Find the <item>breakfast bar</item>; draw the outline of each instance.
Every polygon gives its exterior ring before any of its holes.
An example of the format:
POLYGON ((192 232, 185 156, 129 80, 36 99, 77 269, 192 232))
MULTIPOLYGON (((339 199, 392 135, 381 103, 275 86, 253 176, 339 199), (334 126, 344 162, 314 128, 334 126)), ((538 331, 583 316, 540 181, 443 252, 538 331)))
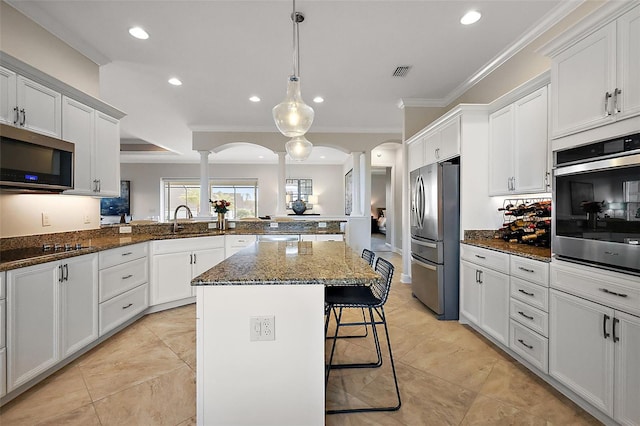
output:
POLYGON ((369 285, 379 279, 379 275, 344 242, 259 242, 240 251, 194 279, 192 283, 197 293, 197 424, 254 425, 324 425, 324 287, 330 285, 369 285))

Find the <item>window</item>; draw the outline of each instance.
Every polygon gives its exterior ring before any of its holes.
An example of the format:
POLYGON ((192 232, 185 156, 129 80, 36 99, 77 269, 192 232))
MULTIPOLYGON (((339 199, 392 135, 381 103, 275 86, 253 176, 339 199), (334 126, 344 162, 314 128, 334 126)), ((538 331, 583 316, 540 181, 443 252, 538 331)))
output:
POLYGON ((287 209, 292 209, 292 203, 299 199, 303 201, 308 202, 309 200, 309 196, 313 194, 313 190, 312 179, 286 179, 285 186, 287 206, 287 209))
MULTIPOLYGON (((256 179, 237 179, 230 181, 215 179, 210 179, 209 183, 210 187, 209 192, 211 200, 224 199, 232 203, 226 215, 228 219, 239 219, 245 217, 257 217, 257 197, 258 183, 256 179)), ((163 191, 162 207, 164 220, 168 221, 174 219, 173 215, 176 208, 181 205, 188 206, 194 217, 200 215, 200 179, 183 178, 185 179, 175 178, 177 179, 162 179, 163 191)), ((179 209, 178 218, 187 218, 186 209, 179 209)), ((212 215, 213 209, 210 205, 210 211, 206 214, 212 215)))

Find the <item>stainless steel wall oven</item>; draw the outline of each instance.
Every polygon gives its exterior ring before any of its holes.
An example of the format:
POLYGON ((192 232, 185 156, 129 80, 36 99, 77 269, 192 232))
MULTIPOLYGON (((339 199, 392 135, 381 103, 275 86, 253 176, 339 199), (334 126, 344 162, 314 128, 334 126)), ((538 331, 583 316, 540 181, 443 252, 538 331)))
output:
POLYGON ((553 231, 552 250, 555 256, 567 260, 581 262, 640 275, 640 133, 557 152, 555 156, 554 182, 553 231))

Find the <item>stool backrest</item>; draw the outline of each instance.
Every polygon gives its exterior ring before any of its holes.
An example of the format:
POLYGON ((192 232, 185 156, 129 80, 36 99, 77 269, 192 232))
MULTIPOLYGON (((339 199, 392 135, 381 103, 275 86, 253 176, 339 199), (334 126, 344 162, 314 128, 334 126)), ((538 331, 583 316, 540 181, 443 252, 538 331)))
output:
POLYGON ((367 249, 363 249, 362 256, 363 259, 369 263, 369 265, 373 266, 374 261, 375 257, 375 253, 372 251, 367 249))
POLYGON ((380 301, 380 305, 383 305, 387 300, 391 284, 394 271, 394 266, 390 262, 385 259, 378 257, 375 264, 375 269, 383 278, 371 287, 374 294, 380 301))

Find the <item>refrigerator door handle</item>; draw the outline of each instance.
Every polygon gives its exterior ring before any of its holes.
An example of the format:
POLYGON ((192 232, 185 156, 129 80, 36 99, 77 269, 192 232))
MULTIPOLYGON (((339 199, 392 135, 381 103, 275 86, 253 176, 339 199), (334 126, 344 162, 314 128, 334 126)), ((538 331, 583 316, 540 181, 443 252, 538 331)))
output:
POLYGON ((435 271, 437 270, 437 266, 434 266, 423 262, 413 257, 413 261, 417 263, 419 265, 427 269, 429 269, 435 271))
POLYGON ((424 246, 430 248, 437 248, 437 245, 434 243, 430 243, 421 241, 414 238, 412 238, 412 242, 418 245, 424 246))

